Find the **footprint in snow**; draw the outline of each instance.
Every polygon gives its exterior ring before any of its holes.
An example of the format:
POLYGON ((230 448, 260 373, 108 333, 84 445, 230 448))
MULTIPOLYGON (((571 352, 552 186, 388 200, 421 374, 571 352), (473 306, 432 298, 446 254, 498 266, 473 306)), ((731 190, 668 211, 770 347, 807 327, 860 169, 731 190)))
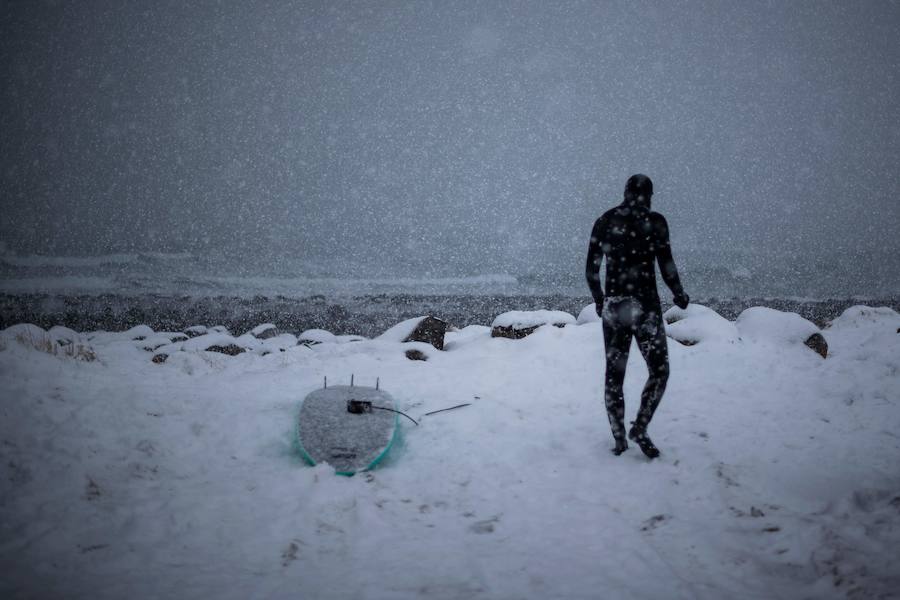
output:
POLYGON ((651 517, 644 521, 640 531, 650 531, 656 528, 660 524, 671 518, 671 516, 664 514, 659 514, 651 517))
POLYGON ((499 523, 500 519, 500 515, 497 515, 488 519, 475 522, 475 523, 469 526, 469 530, 477 534, 487 534, 495 532, 495 524, 499 523))
POLYGON ((286 548, 282 551, 281 558, 283 567, 287 567, 292 562, 298 559, 299 546, 300 540, 292 540, 286 548))
POLYGON ((87 476, 87 481, 85 491, 85 497, 88 501, 92 501, 97 499, 102 496, 102 492, 100 488, 96 482, 91 478, 87 476))
POLYGON ((726 486, 731 487, 741 487, 733 477, 726 472, 731 468, 724 463, 720 462, 716 464, 716 476, 724 482, 726 486))

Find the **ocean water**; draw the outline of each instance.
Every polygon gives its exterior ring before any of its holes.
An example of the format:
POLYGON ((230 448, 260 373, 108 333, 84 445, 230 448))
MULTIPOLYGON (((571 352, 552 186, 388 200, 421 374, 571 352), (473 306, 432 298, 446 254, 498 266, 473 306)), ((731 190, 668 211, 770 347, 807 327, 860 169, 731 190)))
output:
MULTIPOLYGON (((253 257, 243 262, 188 254, 132 253, 90 257, 0 256, 0 292, 10 294, 102 295, 113 294, 128 296, 177 294, 198 297, 232 296, 242 298, 281 296, 298 298, 316 295, 341 296, 393 293, 450 294, 507 294, 540 293, 542 284, 528 279, 520 281, 515 275, 491 273, 437 277, 427 273, 416 275, 375 273, 356 267, 352 276, 340 265, 280 258, 269 263, 253 257)), ((565 292, 578 293, 573 289, 565 292)))
MULTIPOLYGON (((566 263, 518 266, 499 272, 440 265, 426 269, 420 265, 389 266, 295 259, 289 256, 267 259, 252 255, 241 258, 171 253, 140 252, 86 257, 19 256, 6 253, 0 255, 0 294, 71 294, 140 296, 147 294, 210 297, 225 295, 242 298, 282 296, 296 298, 318 295, 337 297, 383 294, 457 295, 559 295, 579 297, 587 295, 582 258, 566 263)), ((788 256, 708 256, 693 251, 677 257, 684 287, 695 298, 730 298, 763 297, 815 300, 855 297, 884 298, 900 294, 900 276, 888 261, 873 256, 816 258, 788 256)))

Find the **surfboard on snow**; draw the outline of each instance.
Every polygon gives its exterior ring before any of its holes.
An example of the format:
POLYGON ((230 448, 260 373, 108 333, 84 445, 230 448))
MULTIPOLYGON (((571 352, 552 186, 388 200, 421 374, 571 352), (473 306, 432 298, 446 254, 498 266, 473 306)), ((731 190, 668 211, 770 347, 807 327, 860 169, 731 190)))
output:
POLYGON ((330 386, 310 393, 304 399, 299 412, 297 433, 301 455, 310 464, 327 463, 335 468, 336 474, 347 475, 374 468, 388 453, 393 445, 399 429, 395 403, 388 393, 379 389, 363 386, 330 386), (350 400, 362 402, 354 405, 364 410, 356 414, 348 411, 348 404, 350 400), (366 411, 365 402, 371 402, 372 410, 366 411))

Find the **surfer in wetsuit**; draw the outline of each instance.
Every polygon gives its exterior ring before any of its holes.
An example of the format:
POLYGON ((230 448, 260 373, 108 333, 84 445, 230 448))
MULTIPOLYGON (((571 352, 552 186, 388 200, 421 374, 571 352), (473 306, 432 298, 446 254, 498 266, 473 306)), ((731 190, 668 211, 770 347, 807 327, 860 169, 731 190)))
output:
POLYGON ((674 303, 683 309, 688 306, 689 298, 682 288, 671 251, 667 222, 661 214, 650 210, 653 187, 649 177, 640 174, 629 177, 625 189, 623 202, 602 215, 593 226, 586 263, 586 278, 598 312, 602 319, 606 354, 605 403, 615 445, 613 452, 618 456, 628 448, 625 434, 623 385, 632 337, 636 338, 639 349, 648 367, 649 377, 642 392, 640 409, 628 435, 649 458, 656 458, 660 453, 647 435, 647 428, 664 393, 669 373, 668 351, 660 301, 657 290, 654 262, 658 263, 663 279, 674 295, 674 303), (601 284, 599 267, 606 256, 606 290, 601 284))

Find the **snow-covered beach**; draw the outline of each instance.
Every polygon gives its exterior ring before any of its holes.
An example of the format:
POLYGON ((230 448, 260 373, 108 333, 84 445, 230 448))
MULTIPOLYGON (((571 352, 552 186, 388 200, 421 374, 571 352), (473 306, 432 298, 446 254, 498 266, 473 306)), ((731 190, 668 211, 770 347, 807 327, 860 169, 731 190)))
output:
MULTIPOLYGON (((0 596, 14 598, 289 598, 888 598, 900 588, 895 549, 900 545, 900 315, 888 308, 852 307, 821 331, 830 348, 825 360, 794 337, 799 321, 783 313, 756 310, 730 321, 698 309, 670 326, 671 336, 692 335, 693 346, 669 340, 672 368, 668 390, 650 431, 664 455, 651 463, 635 448, 615 458, 602 400, 603 346, 600 324, 588 318, 564 327, 542 327, 521 341, 490 337, 489 327, 477 325, 446 333, 445 350, 383 338, 355 341, 318 334, 316 345, 266 340, 235 357, 201 350, 187 342, 157 365, 146 348, 166 339, 165 332, 96 333, 10 328, 0 338, 0 375, 3 379, 0 427, 0 596), (294 449, 295 418, 302 398, 328 380, 346 383, 352 374, 360 385, 379 382, 420 425, 403 424, 403 442, 376 471, 349 478, 335 476, 329 465, 305 466, 294 449), (409 346, 423 351, 428 361, 407 360, 409 346), (424 413, 463 403, 471 406, 427 417, 424 413)), ((626 380, 627 415, 632 418, 647 369, 634 351, 626 380)))
POLYGON ((900 1, 686 2, 462 2, 69 2, 34 0, 0 5, 0 599, 375 600, 900 599, 900 169, 900 1))

